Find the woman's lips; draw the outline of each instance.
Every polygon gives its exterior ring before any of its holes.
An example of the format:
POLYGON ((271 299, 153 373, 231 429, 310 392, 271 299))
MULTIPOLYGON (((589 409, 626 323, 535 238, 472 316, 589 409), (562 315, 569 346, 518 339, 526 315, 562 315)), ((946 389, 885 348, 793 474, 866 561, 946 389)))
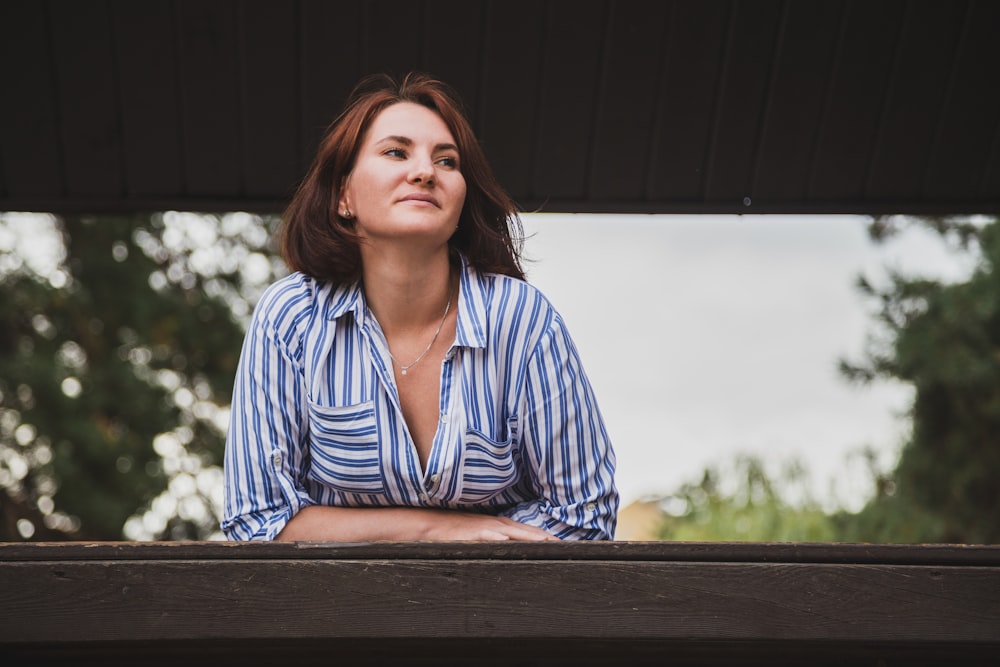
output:
POLYGON ((438 201, 431 195, 420 193, 414 193, 403 197, 399 200, 402 202, 423 202, 434 206, 440 208, 438 201))

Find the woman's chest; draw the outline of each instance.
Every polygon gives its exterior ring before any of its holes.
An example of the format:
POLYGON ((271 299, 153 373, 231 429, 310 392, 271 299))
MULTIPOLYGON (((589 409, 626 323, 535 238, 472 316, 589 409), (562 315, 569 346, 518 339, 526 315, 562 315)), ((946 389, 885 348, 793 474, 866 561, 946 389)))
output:
POLYGON ((517 482, 519 476, 518 403, 517 392, 482 357, 481 350, 457 349, 426 371, 434 370, 437 377, 411 371, 403 379, 378 357, 354 360, 350 365, 355 375, 349 382, 343 376, 345 362, 334 355, 329 362, 327 377, 317 377, 309 394, 307 422, 308 476, 313 482, 358 499, 362 496, 382 496, 394 503, 444 502, 469 503, 486 501, 517 482))

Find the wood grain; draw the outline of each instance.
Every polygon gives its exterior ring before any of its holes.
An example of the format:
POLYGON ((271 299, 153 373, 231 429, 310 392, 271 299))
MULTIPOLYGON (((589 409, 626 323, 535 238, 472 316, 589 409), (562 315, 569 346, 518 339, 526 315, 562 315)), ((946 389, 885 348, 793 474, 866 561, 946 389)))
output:
POLYGON ((0 545, 0 664, 57 664, 85 659, 121 663, 263 664, 292 656, 308 661, 337 654, 349 664, 382 664, 405 659, 412 664, 658 664, 670 656, 684 664, 927 664, 994 664, 1000 642, 1000 547, 967 546, 569 543, 551 545, 407 544, 70 543, 0 545))
POLYGON ((133 560, 198 560, 221 559, 246 560, 273 559, 355 559, 374 560, 393 559, 460 560, 477 559, 500 560, 582 560, 780 563, 813 563, 903 565, 943 565, 1000 567, 1000 545, 799 543, 714 542, 706 543, 664 542, 623 542, 469 543, 398 542, 344 543, 318 542, 281 543, 275 542, 179 542, 116 542, 0 543, 0 563, 22 561, 133 560))

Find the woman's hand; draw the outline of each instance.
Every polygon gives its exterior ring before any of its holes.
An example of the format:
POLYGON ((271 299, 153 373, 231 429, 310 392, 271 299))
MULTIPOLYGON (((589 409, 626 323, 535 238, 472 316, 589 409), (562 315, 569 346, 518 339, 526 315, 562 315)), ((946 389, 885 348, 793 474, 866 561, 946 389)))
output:
POLYGON ((292 518, 277 537, 277 541, 320 541, 343 542, 398 541, 555 541, 559 539, 541 529, 503 517, 474 513, 435 509, 415 508, 362 508, 311 506, 303 509, 292 518))
POLYGON ((428 517, 427 540, 432 541, 553 541, 559 539, 539 528, 520 523, 506 517, 502 517, 470 513, 431 510, 436 516, 428 517))

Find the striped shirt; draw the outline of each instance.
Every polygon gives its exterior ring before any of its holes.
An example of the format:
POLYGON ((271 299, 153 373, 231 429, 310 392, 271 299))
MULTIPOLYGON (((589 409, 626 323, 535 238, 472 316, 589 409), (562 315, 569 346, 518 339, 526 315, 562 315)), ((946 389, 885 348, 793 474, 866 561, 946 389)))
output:
POLYGON ((541 528, 563 539, 613 539, 619 498, 614 482, 615 458, 593 392, 563 320, 541 293, 527 283, 506 276, 479 273, 462 261, 455 339, 441 367, 440 421, 424 471, 402 416, 388 345, 359 285, 334 286, 295 272, 272 285, 258 303, 246 335, 235 382, 225 459, 225 510, 222 527, 229 539, 273 539, 301 508, 312 505, 363 507, 392 506, 438 508, 488 512, 541 528))

